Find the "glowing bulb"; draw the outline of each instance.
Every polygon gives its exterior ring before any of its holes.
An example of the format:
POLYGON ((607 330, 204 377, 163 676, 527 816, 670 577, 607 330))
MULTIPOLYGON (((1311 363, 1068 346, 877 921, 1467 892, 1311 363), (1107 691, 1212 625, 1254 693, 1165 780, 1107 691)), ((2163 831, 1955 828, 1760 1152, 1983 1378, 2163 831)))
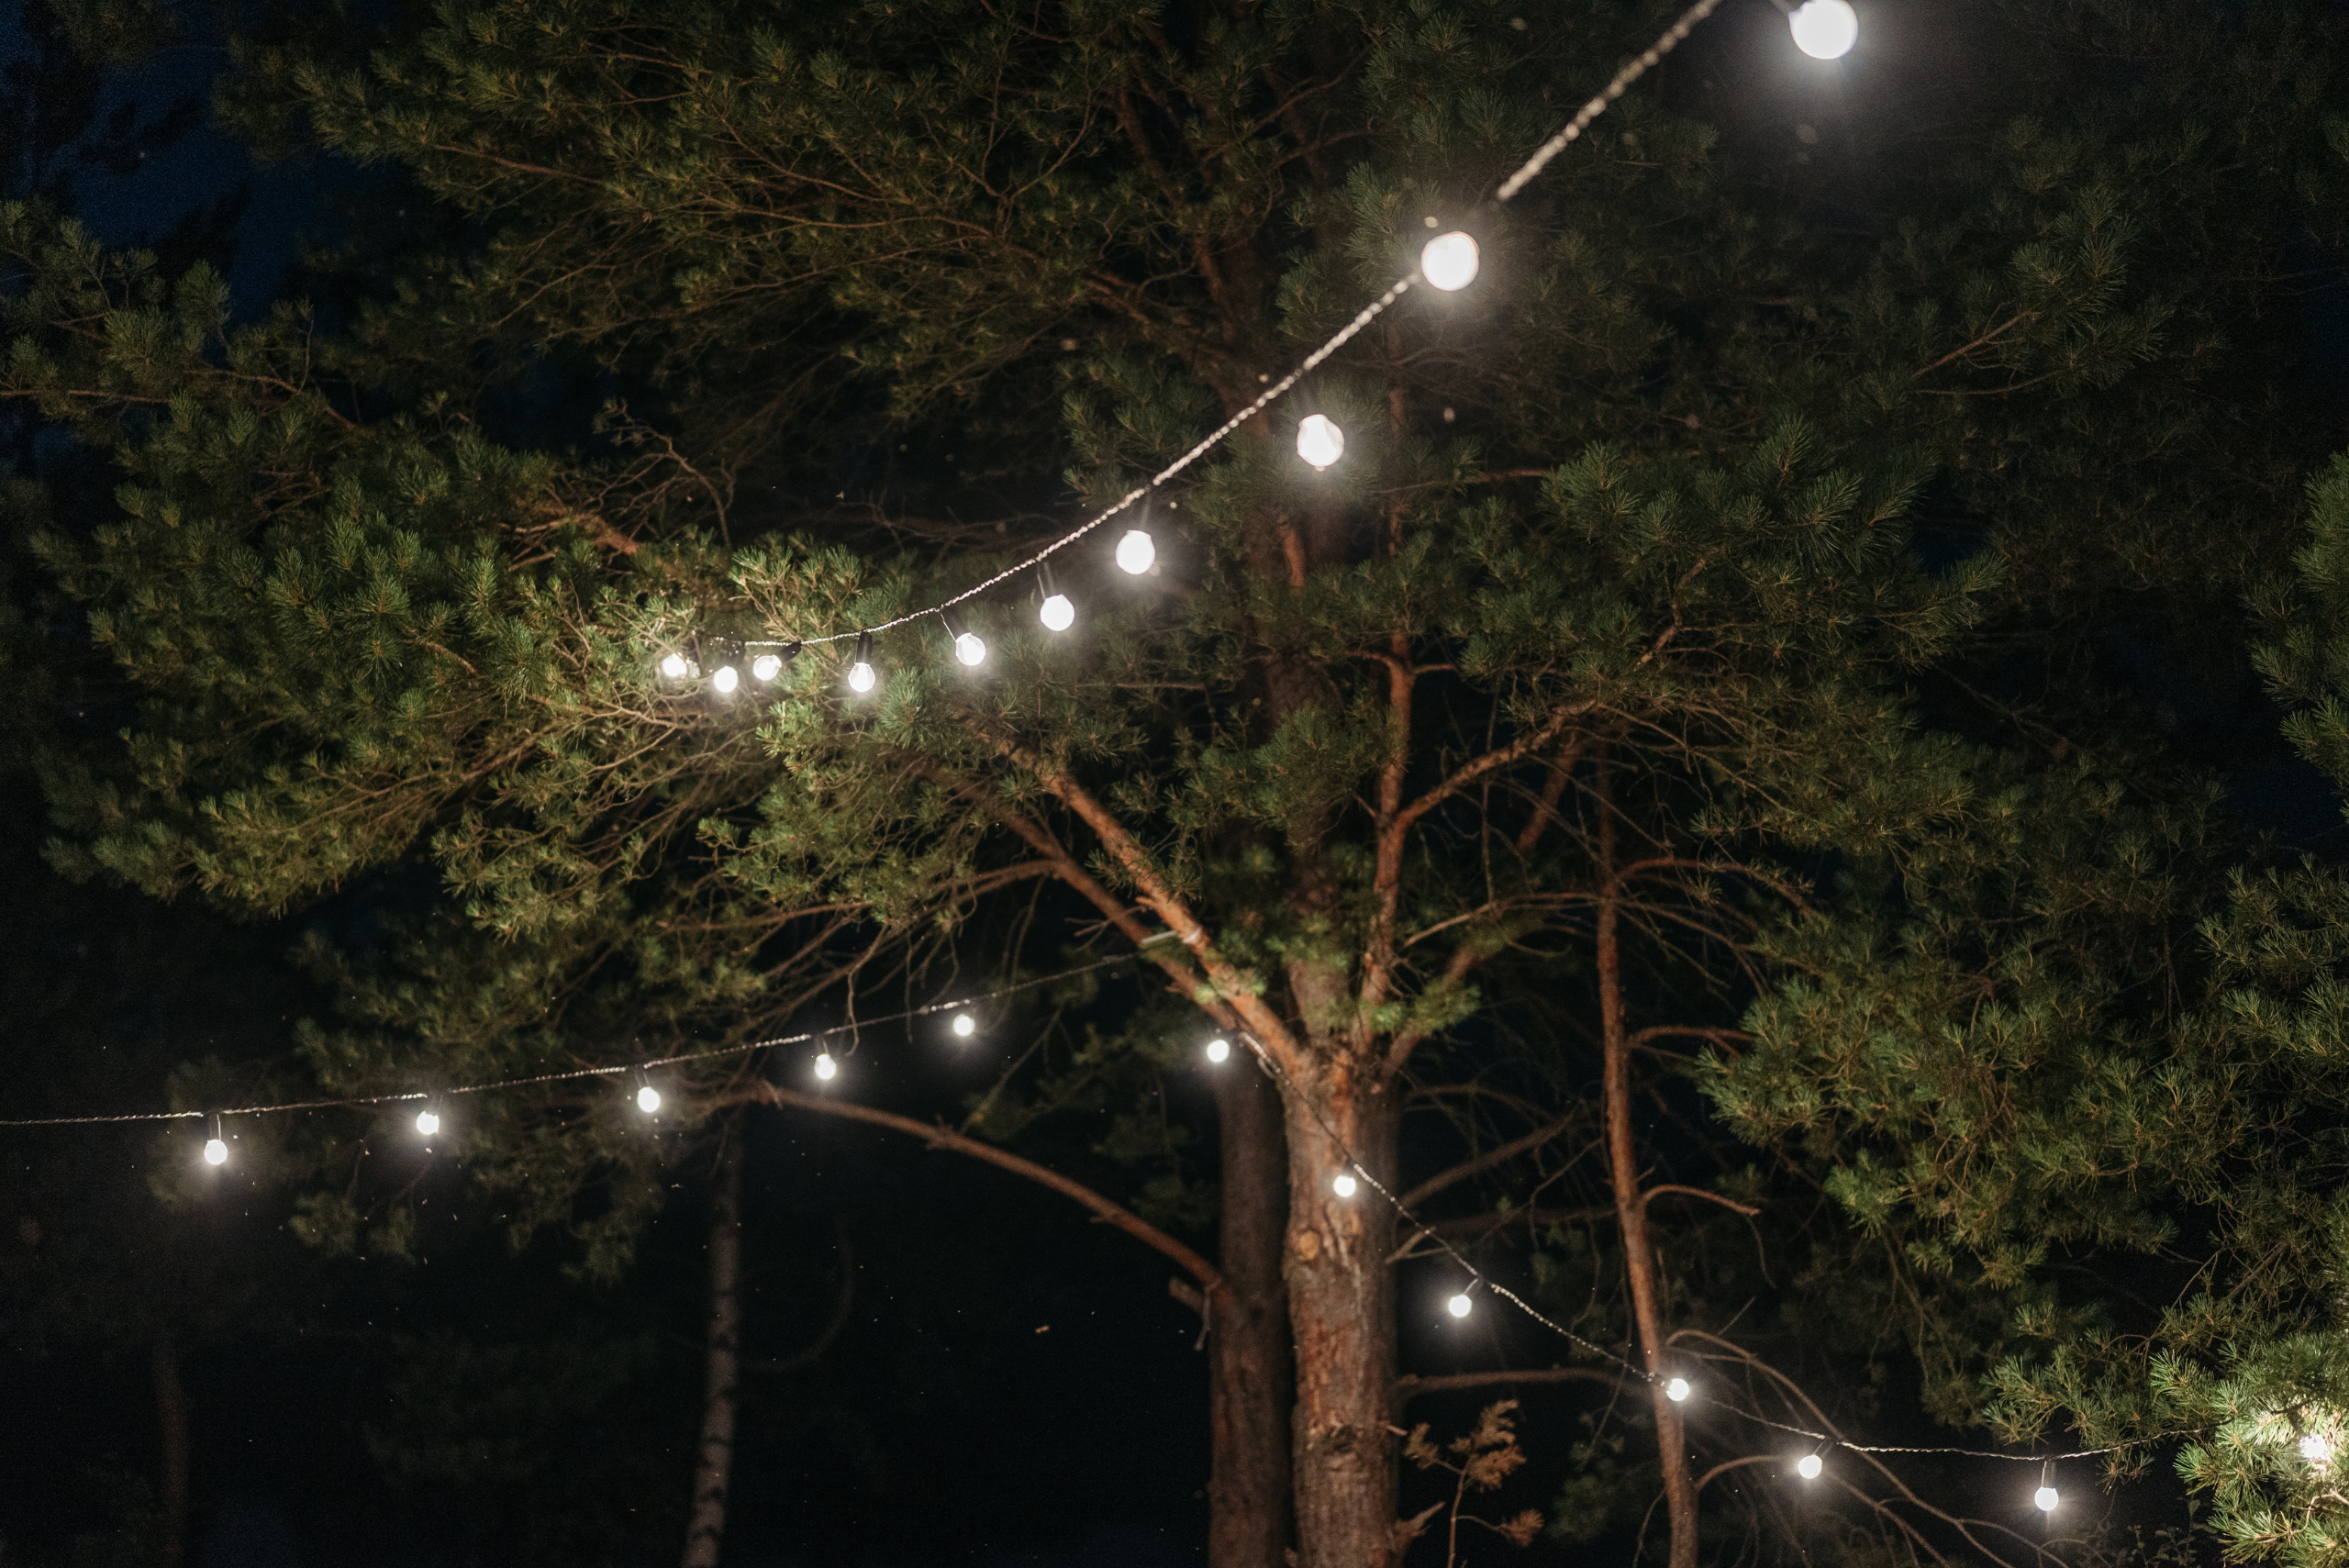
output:
POLYGON ((1674 1376, 1666 1385, 1664 1390, 1668 1399, 1675 1403, 1684 1402, 1688 1398, 1691 1391, 1690 1386, 1685 1379, 1674 1376))
POLYGON ((975 1033, 976 1026, 975 1021, 970 1014, 963 1013, 956 1016, 952 1024, 952 1032, 959 1038, 969 1039, 975 1033))
POLYGON ((1848 0, 1806 0, 1788 17, 1793 39, 1804 53, 1820 60, 1835 60, 1847 53, 1855 44, 1858 28, 1857 16, 1848 0))
POLYGON ((848 676, 848 683, 852 690, 861 694, 872 692, 876 683, 876 675, 872 664, 863 661, 859 661, 852 665, 848 676))
POLYGON ((818 1054, 814 1063, 814 1071, 818 1079, 828 1081, 833 1078, 838 1071, 838 1062, 827 1052, 818 1054))
POLYGON ((1464 232, 1452 231, 1430 239, 1422 250, 1421 272, 1430 286, 1450 293, 1465 287, 1475 279, 1479 269, 1479 249, 1475 240, 1464 232))
POLYGON ((772 654, 762 654, 752 662, 751 672, 754 678, 763 683, 773 681, 780 672, 783 662, 778 656, 772 654))
POLYGON ((640 1086, 636 1095, 636 1102, 640 1109, 646 1114, 652 1114, 658 1111, 662 1103, 662 1097, 658 1091, 650 1084, 640 1086))
POLYGON ((1818 1454, 1804 1454, 1796 1466, 1798 1476, 1807 1481, 1818 1479, 1823 1470, 1823 1462, 1818 1454))
POLYGON ((1208 1041, 1205 1049, 1206 1056, 1210 1062, 1220 1063, 1229 1058, 1230 1051, 1230 1043, 1225 1039, 1218 1038, 1208 1041))
POLYGON ((712 683, 715 689, 721 694, 731 694, 738 688, 740 682, 739 673, 730 664, 719 668, 714 674, 712 683))
POLYGON ((1047 628, 1055 631, 1064 631, 1073 625, 1074 617, 1073 604, 1064 595, 1055 593, 1044 600, 1040 610, 1040 619, 1047 628))
POLYGON ((984 662, 987 652, 986 644, 977 635, 967 631, 956 636, 954 642, 954 651, 959 662, 966 667, 975 667, 984 662))
POLYGON ((1447 1309, 1454 1318, 1464 1318, 1469 1315, 1473 1307, 1473 1303, 1468 1296, 1464 1292, 1456 1294, 1450 1297, 1447 1303, 1447 1309))
POLYGON ((2033 1493, 2033 1503, 2041 1511, 2051 1513, 2056 1509, 2060 1500, 2057 1489, 2051 1485, 2042 1485, 2033 1493))
POLYGON ((215 1137, 206 1141, 204 1148, 204 1157, 206 1162, 215 1166, 224 1165, 228 1158, 228 1147, 222 1139, 215 1137))
POLYGON ((437 1133, 440 1125, 440 1118, 429 1108, 419 1112, 416 1118, 416 1128, 420 1134, 429 1137, 437 1133))
POLYGON ((669 679, 683 679, 687 673, 690 666, 682 654, 672 651, 660 662, 659 669, 662 674, 669 679))
POLYGON ((1340 460, 1344 450, 1344 438, 1341 428, 1323 414, 1310 414, 1299 422, 1297 444, 1299 456, 1318 472, 1326 470, 1340 460))
POLYGON ((2320 1433, 2311 1433, 2299 1438, 2298 1445, 2299 1452, 2303 1459, 2314 1464, 2324 1464, 2332 1456, 2332 1444, 2329 1438, 2320 1433))
POLYGON ((1336 1196, 1342 1199, 1349 1199, 1354 1195, 1357 1190, 1356 1178, 1350 1173, 1341 1173, 1333 1178, 1332 1189, 1336 1196))
POLYGON ((1123 535, 1116 548, 1115 560, 1119 568, 1130 574, 1141 574, 1149 571, 1156 559, 1154 542, 1149 533, 1141 529, 1133 529, 1123 535))

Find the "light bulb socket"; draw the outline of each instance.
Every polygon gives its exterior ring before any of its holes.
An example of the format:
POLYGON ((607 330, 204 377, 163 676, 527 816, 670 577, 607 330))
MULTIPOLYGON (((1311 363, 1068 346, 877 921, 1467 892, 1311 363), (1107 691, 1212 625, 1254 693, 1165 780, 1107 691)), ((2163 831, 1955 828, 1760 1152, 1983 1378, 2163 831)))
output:
POLYGON ((873 645, 872 632, 867 631, 859 633, 855 651, 855 662, 868 664, 872 663, 873 645))
POLYGON ((1052 598, 1059 592, 1054 576, 1049 562, 1040 562, 1038 568, 1037 597, 1041 600, 1052 598))
POLYGON ((957 641, 968 633, 967 625, 957 611, 950 607, 941 609, 939 613, 942 624, 951 642, 957 641))

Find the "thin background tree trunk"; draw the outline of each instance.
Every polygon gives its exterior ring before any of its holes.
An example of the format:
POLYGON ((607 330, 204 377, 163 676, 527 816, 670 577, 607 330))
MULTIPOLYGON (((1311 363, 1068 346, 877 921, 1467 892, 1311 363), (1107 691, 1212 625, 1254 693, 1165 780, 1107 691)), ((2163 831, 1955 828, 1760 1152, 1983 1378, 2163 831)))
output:
POLYGON ((1208 1323, 1210 1453, 1208 1568, 1281 1568, 1293 1536, 1289 1417, 1293 1373, 1282 1260, 1287 1174, 1279 1093, 1275 1084, 1241 1051, 1217 1076, 1216 1092, 1221 1140, 1219 1264, 1228 1285, 1208 1323))
MULTIPOLYGON (((1600 883, 1596 918, 1596 948, 1604 1052, 1604 1098, 1609 1161, 1635 1320, 1648 1373, 1657 1380, 1667 1376, 1655 1251, 1649 1235, 1632 1128, 1630 1051, 1622 993, 1615 816, 1603 764, 1598 776, 1600 883)), ((1669 1568, 1695 1568, 1697 1551, 1697 1505, 1679 1408, 1666 1396, 1660 1381, 1650 1387, 1670 1525, 1669 1568)))
POLYGON ((727 1523, 736 1424, 740 1367, 742 1153, 742 1128, 739 1116, 729 1116, 721 1129, 722 1140, 712 1180, 708 1240, 709 1290, 706 1392, 690 1516, 681 1568, 717 1568, 727 1523))
POLYGON ((160 1444, 159 1509, 160 1536, 156 1559, 159 1568, 180 1568, 184 1558, 191 1504, 191 1475, 190 1403, 184 1382, 176 1345, 167 1337, 156 1340, 150 1349, 150 1367, 157 1408, 160 1444))

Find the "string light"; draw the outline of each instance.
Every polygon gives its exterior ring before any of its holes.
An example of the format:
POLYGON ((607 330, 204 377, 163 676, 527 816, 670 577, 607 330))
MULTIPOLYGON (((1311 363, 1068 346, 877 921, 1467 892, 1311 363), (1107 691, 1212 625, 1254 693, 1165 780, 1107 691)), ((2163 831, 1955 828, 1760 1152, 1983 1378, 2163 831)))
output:
POLYGON ((956 1038, 968 1039, 974 1035, 976 1029, 975 1019, 969 1013, 961 1013, 956 1016, 952 1024, 952 1029, 956 1038))
POLYGON ((213 1120, 212 1134, 204 1146, 203 1157, 208 1164, 217 1167, 225 1164, 228 1152, 222 1132, 219 1118, 216 1116, 213 1120))
POLYGON ((1817 1480, 1823 1471, 1823 1462, 1820 1454, 1813 1452, 1802 1456, 1796 1467, 1798 1474, 1805 1481, 1817 1480))
POLYGON ((1355 1177, 1350 1173, 1341 1172, 1335 1176, 1332 1182, 1332 1189, 1336 1196, 1341 1199, 1350 1199, 1355 1195, 1358 1186, 1355 1177))
POLYGON ((1473 1301, 1464 1290, 1452 1296, 1446 1303, 1447 1309, 1452 1317, 1457 1319, 1467 1318, 1473 1309, 1473 1301))
POLYGON ((647 1115, 657 1114, 663 1099, 658 1091, 650 1082, 640 1068, 636 1074, 639 1086, 635 1097, 636 1104, 640 1111, 647 1115))
POLYGON ((672 651, 661 660, 659 667, 662 675, 673 680, 685 678, 689 671, 689 663, 680 652, 672 651))
POLYGON ((859 634, 855 659, 846 678, 852 690, 859 694, 871 693, 877 682, 876 673, 871 661, 872 639, 870 631, 859 634))
POLYGON ((761 654, 754 659, 751 669, 753 678, 763 683, 773 681, 781 670, 782 661, 778 656, 772 654, 761 654))
POLYGON ((1205 1048, 1206 1058, 1212 1063, 1221 1063, 1229 1058, 1231 1047, 1227 1040, 1220 1038, 1209 1040, 1205 1048))
POLYGON ((829 1081, 834 1078, 838 1072, 838 1062, 828 1051, 818 1053, 813 1065, 815 1075, 820 1080, 829 1081))
POLYGON ((1685 1379, 1675 1376, 1665 1385, 1664 1392, 1668 1399, 1675 1403, 1685 1402, 1690 1396, 1691 1389, 1689 1385, 1685 1379))
POLYGON ((1789 28, 1798 48, 1809 56, 1824 61, 1839 59, 1854 47, 1858 30, 1857 16, 1848 0, 1808 0, 1788 14, 1789 28))
POLYGON ((427 1106, 418 1112, 415 1119, 415 1125, 418 1133, 426 1137, 431 1137, 439 1131, 441 1118, 438 1113, 438 1100, 428 1101, 427 1106))
POLYGON ((1341 428, 1325 415, 1317 413, 1306 416, 1299 423, 1297 443, 1297 454, 1318 472, 1325 471, 1341 460, 1344 450, 1344 437, 1341 428))
POLYGON ((970 631, 959 614, 951 608, 940 611, 941 620, 950 638, 958 662, 967 667, 976 667, 985 662, 987 654, 986 645, 981 638, 970 631))
POLYGON ((731 664, 719 666, 712 677, 713 687, 721 695, 729 695, 736 691, 740 684, 740 673, 731 664))
POLYGON ((1128 531, 1120 539, 1115 550, 1115 560, 1118 566, 1130 574, 1139 575, 1148 572, 1155 562, 1155 545, 1151 534, 1140 528, 1128 531))
POLYGON ((2054 1462, 2048 1461, 2043 1466, 2041 1483, 2032 1496, 2033 1505, 2043 1513, 2052 1513, 2059 1507, 2060 1496, 2054 1485, 2054 1462))
POLYGON ((2298 1451, 2302 1458, 2312 1464, 2322 1466, 2332 1458, 2333 1446, 2330 1438, 2322 1433, 2310 1433, 2299 1438, 2298 1451))
POLYGON ((1452 231, 1430 239, 1422 250, 1420 261, 1421 274, 1431 287, 1445 292, 1455 292, 1468 286, 1478 274, 1480 261, 1479 248, 1474 238, 1463 231, 1452 231))

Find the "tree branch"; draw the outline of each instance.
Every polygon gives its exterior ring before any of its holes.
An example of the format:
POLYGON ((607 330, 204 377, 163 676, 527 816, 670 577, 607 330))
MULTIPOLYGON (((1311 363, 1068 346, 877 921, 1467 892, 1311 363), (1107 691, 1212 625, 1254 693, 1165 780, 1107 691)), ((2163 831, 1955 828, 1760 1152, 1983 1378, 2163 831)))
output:
POLYGON ((1551 1140, 1570 1127, 1573 1117, 1564 1117, 1510 1141, 1497 1145, 1419 1184, 1402 1194, 1398 1201, 1407 1209, 1449 1186, 1551 1140))

